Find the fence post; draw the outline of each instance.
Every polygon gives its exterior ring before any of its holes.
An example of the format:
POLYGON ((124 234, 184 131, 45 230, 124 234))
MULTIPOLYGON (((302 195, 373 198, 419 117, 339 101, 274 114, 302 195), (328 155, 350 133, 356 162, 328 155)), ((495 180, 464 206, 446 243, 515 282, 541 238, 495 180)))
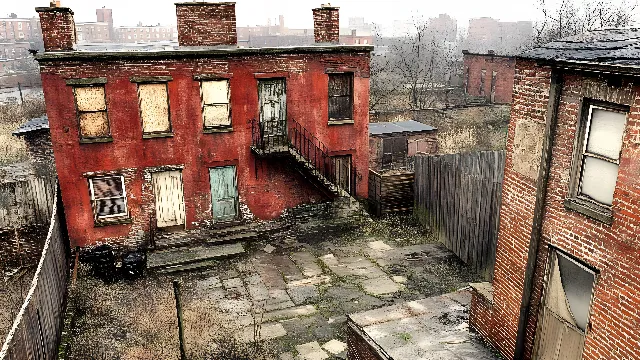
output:
POLYGON ((180 348, 180 360, 186 360, 185 343, 184 339, 183 322, 182 323, 183 318, 181 300, 181 292, 180 290, 181 286, 178 280, 173 281, 174 294, 175 298, 177 315, 178 323, 178 332, 180 348))

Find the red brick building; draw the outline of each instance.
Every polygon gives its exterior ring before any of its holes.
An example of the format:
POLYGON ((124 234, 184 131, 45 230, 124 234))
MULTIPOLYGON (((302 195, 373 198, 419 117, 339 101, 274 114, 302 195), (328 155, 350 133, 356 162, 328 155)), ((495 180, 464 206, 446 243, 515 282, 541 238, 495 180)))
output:
POLYGON ((478 285, 472 303, 470 324, 508 359, 639 359, 640 354, 640 197, 640 105, 638 29, 603 30, 569 38, 529 51, 517 60, 512 111, 507 144, 507 154, 494 279, 493 284, 478 285))
POLYGON ((54 152, 71 245, 87 246, 99 242, 143 246, 147 232, 157 228, 197 228, 209 225, 219 226, 252 218, 272 219, 280 215, 284 209, 337 196, 367 196, 368 156, 369 46, 338 46, 337 8, 314 8, 316 39, 323 44, 301 47, 273 48, 239 48, 236 43, 235 3, 176 3, 180 46, 154 51, 74 51, 73 12, 67 8, 38 8, 43 29, 46 52, 38 55, 54 152))
POLYGON ((501 104, 507 104, 512 102, 512 95, 516 61, 514 57, 497 55, 492 52, 485 54, 475 54, 467 51, 463 51, 465 90, 466 94, 473 96, 485 98, 487 102, 501 104))

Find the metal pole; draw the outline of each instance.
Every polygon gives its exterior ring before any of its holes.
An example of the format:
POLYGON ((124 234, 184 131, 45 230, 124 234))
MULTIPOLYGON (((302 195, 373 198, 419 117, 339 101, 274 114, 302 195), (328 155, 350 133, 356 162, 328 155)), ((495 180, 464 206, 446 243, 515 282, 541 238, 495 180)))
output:
POLYGON ((181 294, 180 288, 181 286, 178 280, 174 280, 173 283, 174 293, 176 304, 177 315, 178 321, 178 332, 180 347, 180 360, 187 360, 185 349, 185 345, 183 327, 182 317, 181 294))
POLYGON ((24 102, 23 98, 23 95, 21 87, 21 83, 19 82, 18 83, 19 92, 20 94, 21 104, 22 106, 24 102))

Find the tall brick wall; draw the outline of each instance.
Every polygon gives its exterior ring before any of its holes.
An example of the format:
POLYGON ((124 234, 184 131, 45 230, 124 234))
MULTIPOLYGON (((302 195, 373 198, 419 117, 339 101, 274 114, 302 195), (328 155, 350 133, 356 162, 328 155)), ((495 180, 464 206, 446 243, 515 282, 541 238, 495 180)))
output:
POLYGON ((332 43, 336 44, 339 43, 339 7, 322 6, 322 7, 313 9, 314 32, 315 43, 332 43))
POLYGON ((75 24, 73 11, 69 8, 59 7, 41 7, 35 9, 39 14, 45 51, 68 51, 73 50, 76 40, 75 24))
POLYGON ((186 3, 176 3, 178 39, 179 45, 184 46, 202 46, 233 45, 237 44, 236 16, 235 11, 235 2, 205 3, 190 2, 186 3))
MULTIPOLYGON (((556 133, 553 143, 542 230, 542 238, 535 268, 531 302, 526 331, 525 358, 531 358, 543 288, 545 271, 550 246, 556 247, 599 270, 591 310, 589 325, 582 359, 637 359, 640 342, 640 279, 640 137, 640 87, 626 81, 619 87, 607 85, 607 79, 576 73, 565 73, 562 78, 564 83, 558 110, 556 133), (579 113, 584 98, 606 101, 630 106, 620 161, 620 168, 612 207, 613 223, 609 225, 565 208, 564 201, 569 195, 570 170, 573 158, 579 113)), ((531 232, 536 182, 531 177, 538 169, 525 166, 521 162, 540 161, 541 150, 536 141, 527 141, 542 129, 548 101, 549 71, 530 62, 518 60, 514 89, 514 99, 509 135, 507 160, 494 281, 494 297, 493 308, 472 305, 473 324, 506 358, 511 358, 514 352, 519 310, 523 289, 525 268, 531 232)))
POLYGON ((465 53, 463 57, 464 65, 465 87, 468 94, 474 96, 481 96, 491 103, 491 88, 493 72, 496 72, 495 96, 492 103, 507 104, 512 102, 515 71, 515 58, 499 56, 488 54, 477 54, 465 53), (485 70, 484 83, 481 82, 482 74, 482 70, 485 70))

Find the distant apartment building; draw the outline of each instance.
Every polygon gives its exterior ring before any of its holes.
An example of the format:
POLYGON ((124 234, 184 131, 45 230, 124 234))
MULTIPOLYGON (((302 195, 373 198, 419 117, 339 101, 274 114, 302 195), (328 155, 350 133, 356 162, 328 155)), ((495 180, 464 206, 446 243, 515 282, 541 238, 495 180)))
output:
POLYGON ((114 42, 123 43, 151 42, 156 41, 173 41, 177 40, 177 30, 176 26, 170 25, 161 25, 159 24, 151 26, 146 26, 140 23, 136 26, 125 26, 114 28, 115 36, 114 42))
POLYGON ((533 35, 533 25, 532 21, 503 22, 487 17, 470 19, 466 48, 471 52, 476 53, 485 53, 492 50, 501 55, 512 55, 518 53, 527 45, 531 42, 533 35))
POLYGON ((109 42, 113 41, 111 33, 113 33, 112 24, 105 22, 88 22, 84 23, 76 23, 76 35, 78 43, 87 42, 109 42))
POLYGON ((428 21, 428 27, 429 31, 442 37, 445 41, 450 42, 455 42, 457 39, 457 21, 448 15, 446 14, 441 14, 437 17, 431 18, 428 21))
POLYGON ((0 76, 8 74, 27 71, 35 68, 35 63, 29 53, 29 49, 37 49, 42 48, 42 38, 39 20, 35 17, 29 18, 19 18, 16 14, 12 13, 7 18, 0 18, 0 61, 2 64, 0 67, 0 76))
POLYGON ((16 14, 12 13, 8 18, 0 18, 0 42, 6 42, 41 41, 42 38, 39 20, 35 17, 29 18, 18 18, 16 14))

